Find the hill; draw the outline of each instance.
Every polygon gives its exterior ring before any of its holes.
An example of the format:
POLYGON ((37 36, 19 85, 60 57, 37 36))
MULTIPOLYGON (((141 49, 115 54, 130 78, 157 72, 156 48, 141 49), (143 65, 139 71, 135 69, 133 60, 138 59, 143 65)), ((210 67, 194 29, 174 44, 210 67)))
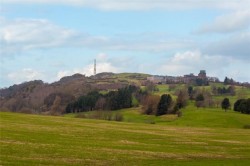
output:
MULTIPOLYGON (((200 93, 204 94, 206 99, 206 104, 204 101, 205 106, 212 108, 219 107, 221 102, 225 97, 229 98, 232 107, 237 99, 249 98, 250 94, 250 89, 246 87, 237 85, 224 85, 223 83, 215 82, 210 82, 210 86, 198 86, 194 84, 186 84, 182 83, 174 84, 164 84, 166 83, 156 84, 146 79, 151 75, 139 73, 121 73, 117 74, 113 73, 100 73, 94 76, 86 77, 85 75, 77 74, 61 78, 59 81, 49 84, 39 80, 32 81, 23 83, 18 85, 14 85, 8 88, 0 89, 0 110, 9 110, 15 112, 55 115, 60 115, 66 112, 66 108, 73 108, 69 111, 75 111, 75 105, 78 105, 77 109, 85 107, 79 107, 79 101, 83 104, 83 100, 79 100, 79 98, 85 96, 91 92, 96 91, 103 95, 131 85, 135 86, 139 89, 133 97, 134 103, 131 105, 142 105, 146 95, 151 94, 157 95, 159 96, 165 94, 171 94, 174 100, 176 99, 180 90, 186 91, 192 85, 193 93, 193 99, 200 93)), ((108 105, 109 99, 105 98, 105 103, 102 101, 95 102, 94 105, 99 102, 99 105, 108 105)), ((110 109, 109 107, 104 109, 110 109)))
POLYGON ((135 73, 122 73, 118 74, 110 73, 100 73, 95 76, 87 77, 85 75, 77 74, 61 78, 59 81, 49 84, 39 80, 27 82, 18 85, 14 85, 7 88, 0 89, 0 108, 3 110, 10 110, 14 112, 37 113, 60 115, 64 111, 67 104, 76 98, 80 96, 85 95, 90 92, 95 90, 102 91, 112 90, 124 87, 131 84, 140 86, 145 79, 150 75, 145 74, 135 73), (55 110, 53 109, 53 105, 56 100, 56 98, 61 101, 59 103, 60 107, 55 110))
MULTIPOLYGON (((194 122, 192 126, 186 127, 182 125, 176 126, 164 124, 150 124, 118 122, 95 120, 91 120, 67 117, 61 117, 33 115, 5 112, 0 112, 1 122, 1 144, 0 142, 1 150, 0 159, 1 165, 210 165, 250 165, 250 145, 249 141, 250 137, 250 130, 245 129, 214 127, 199 127, 198 117, 194 117, 194 122)), ((183 119, 182 123, 186 122, 183 119)))

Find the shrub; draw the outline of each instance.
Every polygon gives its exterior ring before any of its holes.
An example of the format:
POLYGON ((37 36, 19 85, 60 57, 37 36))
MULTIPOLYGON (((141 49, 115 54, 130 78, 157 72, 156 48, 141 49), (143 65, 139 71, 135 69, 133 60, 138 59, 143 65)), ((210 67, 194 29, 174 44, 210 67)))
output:
POLYGON ((203 94, 201 93, 197 95, 195 99, 195 104, 197 108, 200 107, 204 107, 205 105, 204 106, 204 101, 205 99, 203 94))
POLYGON ((145 97, 144 98, 142 101, 142 106, 143 104, 142 110, 143 114, 151 115, 156 113, 158 104, 160 100, 160 97, 156 95, 149 95, 145 97))
POLYGON ((178 106, 180 109, 186 107, 187 105, 189 96, 188 91, 183 89, 184 90, 180 90, 177 95, 178 97, 177 96, 177 101, 176 101, 178 106))
POLYGON ((250 129, 250 124, 246 125, 244 125, 243 128, 246 129, 250 129))
POLYGON ((102 112, 102 119, 105 120, 111 121, 112 119, 112 112, 110 111, 99 111, 102 112))
POLYGON ((177 113, 176 113, 178 117, 182 117, 182 111, 177 111, 177 113))
POLYGON ((19 111, 20 113, 31 114, 33 113, 31 109, 24 107, 26 108, 23 108, 19 111))
POLYGON ((79 118, 87 118, 85 114, 81 113, 79 113, 74 117, 79 118))
POLYGON ((240 99, 235 102, 234 107, 234 111, 241 112, 241 113, 250 114, 250 98, 248 99, 240 99))
POLYGON ((145 123, 150 124, 155 124, 155 121, 152 119, 147 119, 145 122, 145 123))
POLYGON ((123 121, 123 115, 120 113, 115 113, 114 118, 115 121, 123 121))
POLYGON ((230 102, 228 98, 224 98, 221 104, 222 110, 223 108, 226 112, 228 108, 229 110, 230 106, 230 102))

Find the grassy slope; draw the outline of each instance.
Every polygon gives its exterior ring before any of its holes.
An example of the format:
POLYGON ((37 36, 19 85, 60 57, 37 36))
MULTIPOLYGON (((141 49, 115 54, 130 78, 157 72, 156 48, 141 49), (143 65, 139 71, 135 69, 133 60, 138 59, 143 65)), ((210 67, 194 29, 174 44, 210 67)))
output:
MULTIPOLYGON (((190 123, 188 119, 192 116, 197 115, 196 111, 186 110, 183 118, 172 122, 168 125, 161 123, 151 124, 137 123, 115 122, 96 120, 79 119, 68 117, 58 117, 18 114, 14 113, 0 112, 1 122, 1 165, 37 165, 39 164, 48 165, 146 165, 250 165, 250 130, 237 128, 234 122, 231 127, 223 128, 221 126, 211 127, 199 127, 201 122, 197 121, 198 117, 193 117, 194 123, 189 127, 185 127, 185 123, 190 123), (177 124, 181 126, 174 126, 177 124)), ((226 120, 231 121, 228 115, 233 114, 236 119, 250 122, 250 117, 245 115, 215 111, 215 116, 220 116, 220 112, 226 120)), ((128 110, 123 110, 124 112, 128 114, 128 110)))
MULTIPOLYGON (((229 95, 223 95, 213 96, 213 99, 216 100, 220 100, 222 101, 225 97, 229 98, 229 99, 232 105, 240 96, 241 93, 241 97, 245 98, 249 98, 250 96, 250 89, 245 87, 237 86, 235 86, 236 95, 233 96, 229 95)), ((157 85, 157 87, 159 90, 158 92, 154 92, 154 94, 159 95, 161 95, 167 93, 174 95, 175 95, 175 91, 179 91, 178 90, 183 88, 186 86, 183 84, 177 84, 174 90, 169 91, 169 85, 165 85, 165 84, 163 85, 157 85)), ((229 87, 222 84, 224 83, 210 83, 211 86, 205 86, 197 87, 193 87, 196 88, 205 89, 211 91, 211 87, 213 85, 215 85, 217 87, 229 87)))
MULTIPOLYGON (((197 109, 191 104, 183 110, 183 115, 180 119, 173 115, 164 116, 158 117, 145 115, 141 115, 140 108, 136 108, 120 110, 124 117, 124 122, 115 122, 96 120, 78 119, 72 114, 67 117, 58 117, 18 114, 14 113, 0 112, 0 125, 1 129, 0 150, 0 165, 103 165, 208 165, 250 165, 250 130, 243 129, 243 125, 250 125, 250 116, 237 113, 232 111, 226 112, 220 109, 211 108, 201 109, 197 109)), ((168 91, 168 85, 158 85, 159 91, 155 93, 159 95, 166 93, 174 94, 174 91, 168 91)), ((242 92, 246 96, 250 97, 250 91, 237 87, 237 93, 242 92)), ((130 79, 125 72, 119 76, 123 79, 130 79)), ((229 96, 230 101, 235 101, 238 96, 229 96)), ((183 85, 178 85, 176 89, 182 88, 183 85)), ((224 96, 216 97, 222 99, 224 96)))
POLYGON ((138 73, 118 73, 120 74, 115 74, 114 77, 115 78, 122 82, 132 83, 140 85, 140 81, 138 80, 146 80, 147 77, 151 75, 148 74, 138 73))
MULTIPOLYGON (((124 109, 117 111, 113 111, 113 113, 120 112, 124 117, 123 121, 127 122, 138 123, 155 124, 164 125, 179 126, 202 127, 210 127, 215 128, 213 127, 228 128, 242 128, 246 125, 250 125, 250 115, 243 114, 229 110, 226 112, 219 108, 197 108, 193 106, 193 103, 192 103, 182 110, 183 114, 182 118, 178 118, 177 115, 169 115, 159 116, 149 115, 145 115, 141 113, 141 107, 135 108, 124 109)), ((86 114, 86 117, 90 117, 91 114, 96 114, 96 110, 91 112, 85 112, 80 114, 86 114)), ((75 117, 77 114, 66 114, 67 117, 75 117)))
POLYGON ((177 120, 170 123, 171 125, 186 126, 207 127, 213 127, 234 128, 241 128, 246 125, 250 125, 250 116, 245 114, 243 114, 230 110, 226 112, 223 110, 219 108, 200 108, 198 109, 191 105, 190 104, 187 108, 183 109, 183 117, 178 119, 177 120))

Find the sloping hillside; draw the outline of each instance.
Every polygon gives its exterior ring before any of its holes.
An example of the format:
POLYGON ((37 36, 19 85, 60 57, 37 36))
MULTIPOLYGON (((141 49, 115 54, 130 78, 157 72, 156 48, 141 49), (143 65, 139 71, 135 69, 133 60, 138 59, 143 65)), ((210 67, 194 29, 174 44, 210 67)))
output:
POLYGON ((116 89, 121 88, 130 84, 135 84, 139 86, 141 85, 141 82, 145 81, 148 75, 144 74, 128 73, 124 74, 104 73, 100 73, 95 76, 87 77, 83 75, 79 74, 74 74, 74 75, 61 78, 59 81, 49 84, 43 82, 39 80, 35 81, 26 82, 18 85, 14 85, 8 88, 0 89, 0 108, 3 110, 9 110, 15 112, 37 113, 56 114, 60 114, 64 111, 67 104, 79 96, 84 95, 91 91, 96 90, 100 91, 103 90, 116 89))

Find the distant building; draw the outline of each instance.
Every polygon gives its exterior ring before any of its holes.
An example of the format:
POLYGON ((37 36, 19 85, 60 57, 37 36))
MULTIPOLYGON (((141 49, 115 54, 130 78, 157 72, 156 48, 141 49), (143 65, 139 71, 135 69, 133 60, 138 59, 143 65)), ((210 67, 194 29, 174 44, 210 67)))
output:
POLYGON ((200 70, 198 76, 196 76, 192 73, 182 76, 155 76, 147 77, 147 80, 157 84, 161 83, 165 83, 169 84, 174 83, 182 83, 191 84, 204 85, 208 85, 208 82, 219 82, 219 79, 215 77, 207 77, 206 72, 205 70, 200 70))
POLYGON ((204 70, 200 70, 200 73, 198 75, 199 78, 201 78, 205 79, 206 77, 206 71, 204 70))
POLYGON ((171 84, 172 83, 178 83, 183 80, 182 79, 181 77, 168 76, 165 76, 165 83, 171 84))
POLYGON ((164 76, 150 76, 152 77, 147 77, 147 80, 157 84, 162 83, 166 83, 165 78, 164 76))
POLYGON ((184 83, 189 83, 193 82, 196 78, 196 76, 192 73, 188 74, 190 75, 184 75, 183 80, 184 83))

